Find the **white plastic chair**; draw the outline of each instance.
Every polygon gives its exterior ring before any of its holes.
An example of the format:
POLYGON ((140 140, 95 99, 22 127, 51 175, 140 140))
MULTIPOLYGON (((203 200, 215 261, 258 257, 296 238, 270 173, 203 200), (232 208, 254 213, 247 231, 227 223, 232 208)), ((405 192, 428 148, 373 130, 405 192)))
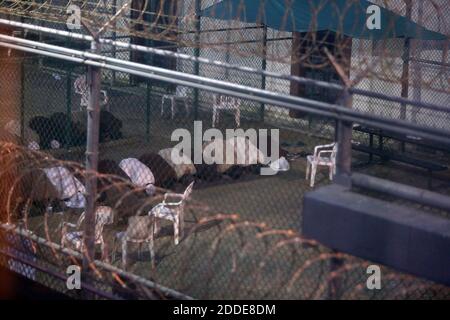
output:
POLYGON ((164 109, 166 102, 168 99, 171 105, 171 117, 173 120, 175 113, 175 108, 177 101, 179 101, 183 103, 187 114, 189 114, 189 107, 188 103, 189 99, 189 89, 185 87, 179 86, 177 86, 175 94, 166 94, 162 96, 161 109, 161 115, 162 117, 164 113, 164 109))
POLYGON ((315 182, 315 178, 318 166, 325 166, 329 168, 329 176, 330 180, 333 180, 333 177, 336 173, 336 157, 338 149, 338 143, 332 143, 334 144, 316 146, 314 151, 314 155, 307 156, 306 180, 308 180, 311 172, 311 181, 310 186, 314 187, 315 182))
MULTIPOLYGON (((83 111, 83 109, 88 107, 89 99, 89 89, 86 78, 86 75, 79 75, 74 82, 74 87, 75 93, 81 95, 80 107, 79 111, 83 111)), ((102 107, 108 104, 108 100, 109 100, 107 92, 108 91, 102 90, 100 92, 102 96, 100 99, 100 107, 102 107)), ((105 110, 110 111, 108 106, 105 110)))
MULTIPOLYGON (((76 224, 65 222, 62 223, 61 236, 61 246, 65 248, 68 244, 72 248, 79 251, 83 251, 83 231, 80 231, 83 222, 85 218, 85 212, 83 212, 79 218, 76 224), (68 228, 76 229, 74 231, 69 232, 68 228)), ((105 243, 103 237, 103 231, 105 224, 113 224, 113 213, 112 208, 105 206, 100 206, 96 208, 95 217, 94 245, 100 245, 102 252, 102 258, 108 257, 105 250, 105 243)))
POLYGON ((226 110, 235 112, 235 122, 237 127, 240 127, 240 107, 241 105, 240 100, 232 97, 220 95, 221 96, 214 95, 213 114, 212 123, 212 127, 214 127, 219 123, 220 111, 226 110))
POLYGON ((193 190, 194 182, 192 182, 186 189, 184 193, 180 194, 174 193, 165 193, 163 202, 155 206, 149 213, 150 216, 154 216, 156 218, 154 224, 155 231, 154 229, 155 234, 159 231, 159 227, 157 219, 162 219, 170 221, 173 223, 174 231, 174 242, 177 246, 180 240, 183 235, 184 229, 184 207, 187 200, 190 196, 193 190), (169 197, 172 200, 179 200, 175 202, 168 202, 169 197))
MULTIPOLYGON (((115 234, 114 243, 117 239, 121 243, 122 253, 122 263, 123 269, 126 269, 127 263, 127 257, 128 253, 127 248, 129 242, 134 243, 139 245, 138 256, 141 252, 140 247, 143 243, 147 244, 149 249, 152 266, 154 266, 155 253, 154 252, 154 218, 150 216, 133 216, 128 219, 128 225, 126 230, 115 234)), ((113 262, 115 259, 115 250, 113 253, 113 262)), ((114 246, 115 249, 115 243, 114 246)))

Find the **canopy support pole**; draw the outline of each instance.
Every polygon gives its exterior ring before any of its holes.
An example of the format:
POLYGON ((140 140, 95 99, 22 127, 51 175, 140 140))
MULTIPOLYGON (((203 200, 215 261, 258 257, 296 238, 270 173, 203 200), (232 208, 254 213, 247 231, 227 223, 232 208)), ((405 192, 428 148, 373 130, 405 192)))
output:
MULTIPOLYGON (((201 10, 201 0, 195 0, 195 45, 194 54, 195 58, 199 58, 201 53, 200 48, 201 23, 201 18, 200 14, 201 10)), ((198 120, 199 114, 198 115, 199 103, 199 90, 196 88, 194 91, 193 103, 194 107, 194 120, 198 120)), ((194 65, 194 73, 197 77, 200 73, 200 65, 198 60, 195 60, 194 65)))
MULTIPOLYGON (((267 27, 268 26, 264 25, 263 30, 263 43, 262 41, 263 51, 262 70, 265 72, 267 69, 267 27)), ((265 104, 261 104, 260 107, 260 119, 263 123, 264 122, 265 114, 265 104)), ((266 90, 266 76, 263 72, 261 79, 261 88, 262 90, 266 90)))
MULTIPOLYGON (((101 68, 96 66, 88 66, 88 70, 89 100, 87 110, 87 134, 86 157, 86 168, 87 172, 86 179, 86 202, 83 239, 84 244, 83 267, 83 273, 89 276, 91 265, 95 259, 95 221, 97 185, 97 181, 96 174, 98 163, 99 131, 99 126, 100 110, 99 101, 101 81, 101 68)), ((91 51, 97 54, 100 53, 100 44, 95 40, 91 42, 91 51)))
MULTIPOLYGON (((409 38, 405 38, 403 50, 403 58, 402 56, 403 64, 401 80, 401 97, 407 99, 409 96, 409 88, 410 66, 411 40, 411 38, 407 37, 409 38)), ((407 0, 409 1, 405 1, 406 5, 406 17, 411 20, 412 14, 412 0, 407 0)), ((400 115, 400 120, 407 120, 407 104, 401 104, 400 115)), ((405 152, 405 142, 401 142, 401 148, 402 152, 405 152)))

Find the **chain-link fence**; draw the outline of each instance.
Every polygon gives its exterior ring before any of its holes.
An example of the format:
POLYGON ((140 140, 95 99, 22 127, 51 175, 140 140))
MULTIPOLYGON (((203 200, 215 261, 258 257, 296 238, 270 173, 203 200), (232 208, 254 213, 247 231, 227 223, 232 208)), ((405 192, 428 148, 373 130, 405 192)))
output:
MULTIPOLYGON (((197 89, 111 69, 102 69, 101 104, 95 223, 96 260, 83 284, 87 294, 94 298, 121 298, 298 299, 388 299, 393 298, 450 299, 449 288, 383 267, 383 290, 371 291, 366 288, 367 268, 372 263, 331 250, 301 235, 303 195, 313 189, 305 178, 308 155, 313 154, 315 146, 335 142, 335 119, 259 102, 255 99, 222 98, 206 89, 197 89), (276 175, 260 175, 269 164, 259 158, 259 149, 270 137, 260 136, 252 144, 246 140, 243 147, 233 146, 233 158, 244 157, 244 162, 228 164, 195 162, 195 148, 202 153, 218 145, 227 153, 226 130, 238 128, 279 135, 279 146, 270 151, 283 157, 276 175), (193 152, 185 153, 183 164, 175 163, 172 152, 179 143, 172 135, 180 129, 191 139, 193 152), (203 132, 214 127, 216 141, 225 141, 224 145, 203 140, 203 132), (195 126, 194 120, 201 122, 201 128, 195 126)), ((40 55, 22 54, 2 48, 0 69, 1 144, 1 241, 0 264, 70 296, 84 297, 66 287, 67 267, 82 264, 85 226, 83 221, 89 172, 84 169, 87 134, 86 108, 89 102, 89 83, 86 66, 40 55)), ((178 52, 241 67, 274 72, 277 76, 208 63, 170 57, 170 63, 176 71, 284 94, 299 92, 307 99, 339 104, 339 91, 315 86, 293 87, 292 75, 341 85, 340 78, 324 55, 314 58, 317 52, 305 52, 308 59, 299 64, 308 71, 292 74, 294 34, 257 25, 202 18, 198 32, 186 32, 179 43, 167 37, 146 40, 147 45, 164 40, 160 48, 176 43, 178 52), (198 35, 201 46, 190 46, 198 35)), ((353 39, 349 79, 358 79, 357 89, 429 102, 446 108, 448 103, 448 65, 445 42, 422 42, 420 52, 408 67, 413 74, 420 72, 420 82, 413 79, 406 96, 403 82, 405 40, 373 41, 353 39)), ((353 107, 362 113, 403 120, 438 129, 448 136, 449 112, 430 110, 355 93, 353 107)), ((365 157, 355 152, 353 161, 355 170, 426 189, 426 171, 383 162, 367 165, 365 157)), ((169 57, 148 53, 137 59, 132 50, 119 50, 113 45, 103 44, 102 55, 151 64, 169 57)), ((449 165, 448 153, 407 144, 406 151, 421 159, 449 165)), ((414 207, 448 220, 448 212, 377 194, 370 195, 414 207)), ((118 27, 108 30, 108 38, 134 43, 141 33, 128 34, 118 27)), ((449 196, 448 177, 447 170, 434 178, 434 190, 449 196)), ((354 144, 367 144, 370 138, 365 134, 354 132, 354 144)), ((319 171, 316 179, 319 186, 328 184, 328 171, 319 171)), ((399 142, 385 142, 390 150, 401 150, 399 142)), ((340 44, 331 43, 330 50, 337 56, 341 50, 340 44)), ((66 47, 81 48, 83 43, 66 41, 66 47)), ((55 43, 55 38, 41 39, 42 42, 55 43)), ((178 20, 178 25, 190 24, 189 20, 178 20)), ((316 41, 299 39, 315 47, 316 41)), ((192 8, 187 0, 182 8, 192 8)), ((204 2, 201 9, 212 3, 204 2)))

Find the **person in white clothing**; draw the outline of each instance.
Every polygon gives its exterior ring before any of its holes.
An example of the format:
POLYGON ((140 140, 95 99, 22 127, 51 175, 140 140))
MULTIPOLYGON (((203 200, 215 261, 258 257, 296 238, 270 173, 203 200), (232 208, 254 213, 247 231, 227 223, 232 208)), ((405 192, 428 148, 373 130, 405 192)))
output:
POLYGON ((151 196, 155 194, 156 190, 154 185, 155 181, 154 175, 150 169, 142 162, 135 158, 128 158, 122 160, 119 164, 119 166, 128 176, 134 185, 139 186, 137 187, 145 188, 146 193, 151 196))
POLYGON ((59 166, 60 167, 44 168, 43 170, 48 178, 59 194, 60 199, 64 201, 67 207, 72 208, 84 208, 86 204, 86 200, 84 195, 86 192, 85 186, 65 167, 59 166))

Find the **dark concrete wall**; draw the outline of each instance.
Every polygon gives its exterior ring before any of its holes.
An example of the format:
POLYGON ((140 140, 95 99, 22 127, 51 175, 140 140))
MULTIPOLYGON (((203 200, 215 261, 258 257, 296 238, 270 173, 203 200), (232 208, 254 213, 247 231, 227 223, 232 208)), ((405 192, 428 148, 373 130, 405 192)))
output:
POLYGON ((303 220, 303 234, 307 237, 312 238, 334 249, 375 262, 392 267, 395 269, 450 286, 450 220, 409 208, 350 192, 343 187, 331 185, 306 194, 304 199, 303 220))

